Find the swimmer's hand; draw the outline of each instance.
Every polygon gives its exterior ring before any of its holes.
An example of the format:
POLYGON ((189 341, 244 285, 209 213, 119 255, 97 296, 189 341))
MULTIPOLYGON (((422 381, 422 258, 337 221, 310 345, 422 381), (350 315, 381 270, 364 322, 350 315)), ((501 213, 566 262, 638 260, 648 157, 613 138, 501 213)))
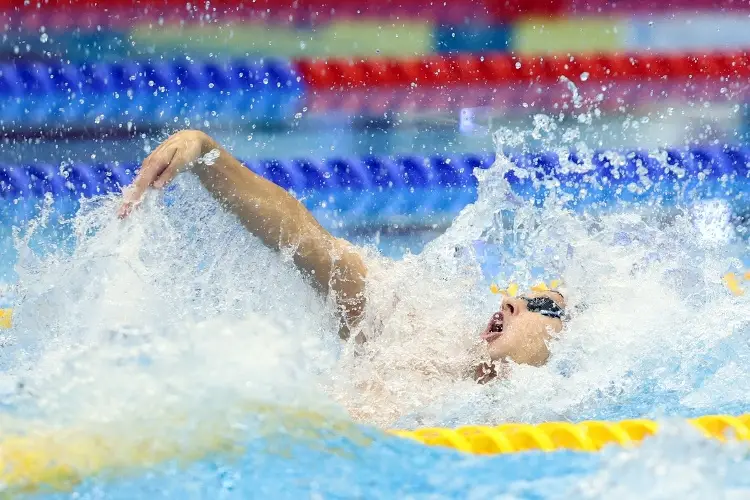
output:
POLYGON ((167 185, 177 174, 192 167, 197 160, 217 146, 209 136, 201 131, 185 130, 171 136, 154 150, 144 161, 132 185, 125 191, 123 203, 120 208, 118 214, 122 218, 127 217, 133 209, 141 200, 148 187, 160 189, 167 185))

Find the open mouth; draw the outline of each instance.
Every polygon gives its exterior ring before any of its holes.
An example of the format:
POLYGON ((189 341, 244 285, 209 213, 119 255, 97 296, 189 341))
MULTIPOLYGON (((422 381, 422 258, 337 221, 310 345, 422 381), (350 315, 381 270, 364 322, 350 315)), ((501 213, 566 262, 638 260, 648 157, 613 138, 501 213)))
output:
POLYGON ((482 334, 481 338, 489 343, 490 343, 500 337, 503 333, 503 314, 500 312, 496 312, 492 317, 486 328, 482 334))

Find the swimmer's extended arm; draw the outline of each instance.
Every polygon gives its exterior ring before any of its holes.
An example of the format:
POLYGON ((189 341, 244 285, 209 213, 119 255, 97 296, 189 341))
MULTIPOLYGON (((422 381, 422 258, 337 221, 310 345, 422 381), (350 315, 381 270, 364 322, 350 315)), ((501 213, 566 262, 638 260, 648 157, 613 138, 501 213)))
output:
POLYGON ((348 338, 350 328, 359 320, 364 308, 364 287, 366 267, 360 254, 345 240, 334 237, 324 229, 306 208, 285 190, 252 172, 204 133, 196 131, 182 131, 170 137, 148 156, 134 182, 120 211, 122 217, 127 216, 149 186, 162 188, 179 172, 191 167, 207 190, 225 207, 237 215, 245 227, 271 248, 292 250, 295 264, 313 279, 317 287, 324 293, 332 292, 340 309, 344 324, 340 332, 342 338, 348 338), (193 164, 196 159, 215 149, 221 153, 212 166, 201 163, 193 164))

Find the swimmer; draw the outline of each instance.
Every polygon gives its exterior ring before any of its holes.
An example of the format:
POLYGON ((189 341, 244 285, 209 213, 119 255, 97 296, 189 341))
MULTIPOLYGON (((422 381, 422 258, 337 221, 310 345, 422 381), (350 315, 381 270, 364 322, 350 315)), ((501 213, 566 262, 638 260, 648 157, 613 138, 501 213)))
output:
MULTIPOLYGON (((252 172, 202 131, 181 131, 168 138, 146 158, 134 182, 125 193, 119 216, 124 218, 136 207, 149 187, 162 189, 181 172, 191 170, 210 193, 225 209, 236 215, 247 230, 273 249, 292 251, 294 263, 311 281, 320 293, 333 298, 340 321, 339 337, 346 340, 353 336, 357 343, 365 342, 368 335, 359 325, 367 307, 365 289, 367 285, 368 267, 363 253, 348 241, 332 236, 297 199, 280 187, 252 172), (215 149, 221 152, 215 161, 197 161, 215 149)), ((476 368, 474 377, 477 382, 484 383, 498 376, 497 368, 511 362, 541 367, 550 356, 549 343, 562 328, 565 315, 565 299, 558 291, 546 291, 518 297, 504 297, 484 329, 477 333, 485 343, 490 363, 483 363, 476 368)))

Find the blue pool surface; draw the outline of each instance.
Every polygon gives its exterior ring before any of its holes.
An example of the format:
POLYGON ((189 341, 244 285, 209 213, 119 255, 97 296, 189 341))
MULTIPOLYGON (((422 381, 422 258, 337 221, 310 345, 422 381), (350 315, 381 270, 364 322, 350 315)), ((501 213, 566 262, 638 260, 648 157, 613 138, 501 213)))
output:
MULTIPOLYGON (((578 498, 634 498, 640 494, 648 498, 717 498, 728 492, 741 496, 747 493, 750 483, 747 477, 750 461, 743 457, 748 450, 704 441, 692 431, 676 426, 669 436, 657 438, 638 450, 607 449, 598 454, 563 451, 553 453, 531 452, 503 456, 485 457, 463 455, 451 450, 424 447, 394 438, 380 438, 367 447, 333 440, 323 450, 289 442, 283 453, 269 451, 262 443, 248 443, 245 456, 235 459, 211 459, 186 466, 167 465, 127 478, 108 480, 89 480, 77 488, 73 498, 89 499, 100 498, 123 499, 138 497, 179 498, 341 498, 387 498, 442 499, 515 498, 532 500, 578 498), (685 467, 691 470, 690 481, 679 481, 685 467)), ((44 496, 48 498, 72 498, 65 494, 44 496)))
MULTIPOLYGON (((70 493, 50 493, 42 498, 168 498, 172 499, 195 498, 507 498, 538 499, 575 498, 630 498, 644 494, 644 498, 689 498, 721 497, 732 492, 740 496, 750 491, 748 450, 743 446, 729 446, 703 441, 693 430, 672 422, 668 418, 705 415, 706 407, 686 407, 681 401, 686 391, 661 384, 668 371, 679 371, 680 358, 665 361, 662 368, 649 374, 634 376, 628 393, 603 392, 598 399, 580 401, 559 417, 576 421, 591 419, 615 420, 644 417, 667 419, 669 432, 636 450, 623 450, 612 446, 600 454, 565 452, 545 453, 533 452, 491 457, 469 456, 449 449, 431 448, 386 435, 366 427, 359 428, 370 443, 328 433, 312 442, 280 426, 277 437, 250 435, 240 456, 227 457, 217 454, 186 464, 171 462, 146 470, 121 468, 87 479, 70 493), (689 487, 677 479, 686 467, 694 477, 689 487), (653 471, 655 460, 662 469, 653 471)), ((731 360, 750 360, 750 344, 742 331, 721 340, 686 372, 690 375, 681 381, 694 387, 702 387, 731 360)), ((377 233, 352 231, 348 236, 359 244, 376 245, 387 256, 399 259, 407 252, 419 253, 426 243, 438 236, 445 228, 406 230, 377 233)), ((750 401, 740 396, 712 402, 709 412, 739 414, 750 411, 750 401)), ((40 233, 40 245, 65 241, 70 229, 51 224, 40 233)), ((15 278, 8 264, 16 254, 6 225, 3 248, 5 280, 15 278)), ((443 414, 442 425, 451 426, 466 422, 460 406, 443 414)), ((420 425, 408 416, 400 421, 406 428, 420 425)), ((73 213, 56 213, 68 217, 73 213)))
MULTIPOLYGON (((608 379, 606 356, 588 352, 600 365, 586 366, 586 356, 569 355, 541 377, 523 371, 518 379, 477 394, 463 386, 426 424, 446 426, 491 423, 487 415, 503 422, 508 414, 526 421, 652 418, 667 422, 667 432, 637 449, 606 448, 601 454, 531 452, 495 457, 469 456, 449 449, 431 448, 387 435, 371 426, 357 425, 361 440, 330 432, 308 434, 270 421, 271 434, 248 431, 239 453, 230 456, 214 453, 181 463, 178 449, 173 461, 153 467, 115 467, 62 493, 43 491, 41 498, 113 499, 152 498, 295 498, 535 499, 600 498, 743 498, 750 493, 750 448, 704 441, 694 431, 672 420, 712 413, 750 413, 750 376, 744 368, 750 360, 750 327, 743 298, 731 298, 720 282, 722 273, 748 266, 746 211, 747 176, 735 174, 729 178, 715 177, 699 186, 684 217, 693 218, 715 245, 683 243, 696 255, 683 256, 656 230, 653 254, 645 257, 658 262, 660 253, 680 261, 666 272, 687 273, 668 288, 644 282, 645 295, 678 289, 715 302, 719 320, 700 324, 717 335, 689 337, 684 343, 672 336, 660 344, 660 332, 624 338, 611 340, 618 357, 631 357, 630 370, 608 379), (688 273, 712 264, 712 252, 718 264, 698 277, 688 273), (535 383, 548 384, 551 376, 557 385, 540 389, 535 383), (594 390, 575 392, 575 387, 589 384, 594 390), (575 379, 580 372, 590 378, 575 379)), ((293 135, 260 132, 246 141, 224 131, 221 142, 232 141, 238 155, 254 160, 291 154, 319 158, 362 155, 476 153, 489 145, 489 137, 466 137, 447 126, 355 133, 350 125, 310 131, 306 142, 293 135)), ((397 260, 422 252, 427 244, 444 234, 461 207, 458 203, 431 220, 409 213, 365 221, 365 215, 337 214, 321 206, 324 196, 306 199, 323 223, 335 233, 397 260)), ((497 223, 461 243, 478 254, 487 284, 501 276, 536 278, 534 259, 546 260, 548 255, 524 254, 523 241, 534 222, 547 222, 545 208, 505 208, 486 216, 497 223), (517 212, 527 218, 524 231, 511 224, 517 212)), ((51 288, 31 291, 44 321, 65 323, 71 309, 82 310, 75 298, 54 295, 88 290, 120 276, 93 260, 70 264, 71 278, 82 282, 68 288, 67 276, 54 276, 54 265, 35 274, 21 268, 27 285, 51 288), (112 272, 100 278, 88 269, 112 272)), ((38 200, 0 199, 0 283, 13 284, 19 277, 17 245, 12 234, 16 225, 20 240, 36 222, 38 200)), ((77 200, 57 198, 48 221, 36 230, 28 248, 42 255, 61 250, 73 255, 77 232, 91 229, 76 216, 77 200)), ((119 142, 95 141, 65 144, 66 155, 80 165, 109 161, 133 162, 143 157, 157 141, 151 137, 119 142)), ((55 141, 0 146, 0 160, 5 164, 58 163, 59 155, 55 141)), ((624 201, 667 220, 666 227, 677 224, 670 212, 686 200, 670 197, 674 179, 669 176, 646 196, 624 201)), ((626 311, 637 320, 645 303, 630 300, 639 288, 618 288, 617 283, 605 283, 613 315, 626 311)), ((627 211, 621 198, 594 209, 580 203, 576 216, 592 226, 612 224, 599 216, 627 211)), ((666 320, 652 318, 657 330, 701 319, 671 302, 664 303, 666 320)), ((445 192, 429 189, 403 192, 413 209, 427 212, 445 192)), ((606 278, 608 259, 616 260, 619 246, 611 245, 589 269, 593 280, 606 278)), ((349 193, 344 203, 383 205, 392 193, 349 193)), ((396 421, 396 427, 413 428, 425 425, 424 414, 405 414, 396 421)), ((622 240, 638 240, 644 227, 635 224, 622 228, 622 240)), ((153 233, 155 248, 180 248, 171 232, 163 242, 153 233)), ((570 220, 558 216, 560 241, 567 241, 570 220)), ((215 288, 203 284, 218 296, 237 293, 236 285, 215 288)), ((206 235, 184 234, 186 248, 203 248, 195 242, 206 235)), ((23 330, 22 342, 32 343, 46 332, 23 330)), ((178 257, 173 255, 163 267, 185 271, 178 257)), ((113 296, 114 309, 129 305, 129 296, 113 296)), ((273 267, 267 260, 254 260, 250 247, 247 264, 273 267)), ((177 190, 159 200, 168 212, 177 190)), ((592 336, 607 328, 606 321, 585 332, 592 336)), ((539 194, 523 188, 518 194, 527 201, 539 194)), ((248 364, 263 355, 248 352, 248 364)), ((177 276, 176 286, 194 282, 177 276)), ((197 212, 190 216, 211 217, 211 212, 197 212)), ((4 354, 4 366, 17 361, 4 354)), ((104 239, 102 250, 114 251, 104 239)), ((234 266, 244 257, 233 255, 234 266)), ((3 400, 11 415, 15 408, 3 400)), ((691 302, 702 315, 698 300, 691 302)), ((463 200, 473 201, 476 191, 463 200)))

